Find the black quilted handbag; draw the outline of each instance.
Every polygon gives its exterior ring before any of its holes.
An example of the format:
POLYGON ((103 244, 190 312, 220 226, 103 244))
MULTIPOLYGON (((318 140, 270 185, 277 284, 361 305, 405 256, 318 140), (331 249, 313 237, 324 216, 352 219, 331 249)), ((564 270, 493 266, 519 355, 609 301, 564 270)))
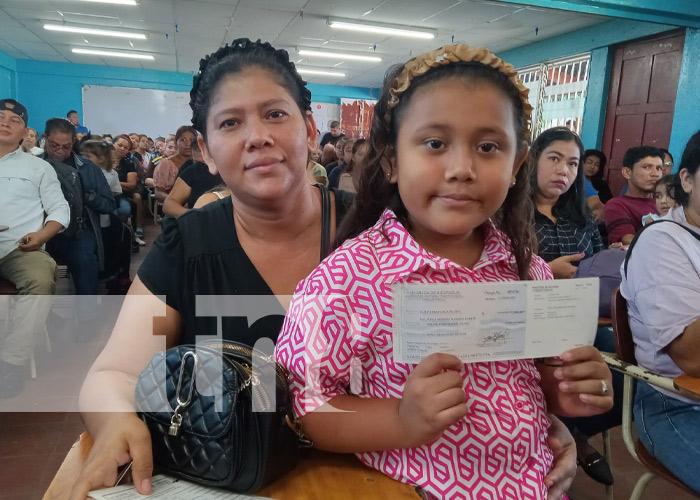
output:
POLYGON ((294 467, 298 460, 299 437, 291 427, 291 409, 285 374, 274 361, 245 345, 227 341, 209 341, 196 345, 178 346, 156 355, 139 376, 135 397, 138 414, 146 422, 151 434, 155 467, 160 472, 209 486, 220 487, 242 493, 255 492, 294 467), (254 357, 263 361, 253 370, 254 357))

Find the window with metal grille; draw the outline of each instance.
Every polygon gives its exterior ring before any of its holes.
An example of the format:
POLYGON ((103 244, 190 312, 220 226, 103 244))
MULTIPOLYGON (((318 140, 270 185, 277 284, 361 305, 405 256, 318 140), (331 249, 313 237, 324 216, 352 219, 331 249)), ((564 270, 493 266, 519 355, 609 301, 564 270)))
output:
POLYGON ((540 64, 518 69, 518 73, 524 85, 530 89, 529 100, 533 107, 533 138, 537 137, 542 131, 555 126, 565 126, 580 134, 582 127, 582 121, 589 73, 590 59, 590 54, 584 54, 569 58, 545 62, 540 64))

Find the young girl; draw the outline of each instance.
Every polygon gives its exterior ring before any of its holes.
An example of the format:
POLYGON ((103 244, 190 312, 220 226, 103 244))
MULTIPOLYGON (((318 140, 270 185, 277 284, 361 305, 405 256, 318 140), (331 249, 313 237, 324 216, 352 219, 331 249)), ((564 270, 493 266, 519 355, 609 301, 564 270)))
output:
MULTIPOLYGON (((113 160, 114 148, 111 144, 100 141, 88 141, 81 145, 81 155, 96 164, 102 171, 110 187, 112 193, 117 201, 116 215, 126 215, 130 214, 131 210, 129 202, 124 196, 117 172, 113 167, 113 160)), ((110 216, 107 215, 107 221, 110 216)))
POLYGON ((656 182, 654 188, 654 197, 658 214, 651 213, 642 217, 642 224, 645 225, 666 216, 671 209, 679 206, 674 199, 674 191, 681 188, 679 176, 671 174, 672 175, 665 175, 656 182))
MULTIPOLYGON (((291 394, 302 431, 321 449, 357 453, 363 462, 394 478, 421 487, 428 495, 439 498, 545 499, 553 453, 547 445, 548 411, 578 415, 605 412, 612 404, 609 391, 611 376, 599 353, 590 346, 561 354, 564 365, 553 370, 529 360, 464 364, 454 356, 434 353, 416 366, 393 361, 391 283, 478 282, 552 278, 548 266, 532 252, 536 244, 533 231, 528 169, 523 163, 527 155, 527 136, 531 110, 525 89, 511 67, 486 50, 457 45, 426 53, 389 72, 375 110, 369 149, 354 208, 339 230, 338 242, 350 237, 298 286, 277 344, 277 359, 289 370, 291 394)), ((559 498, 563 491, 551 492, 551 498, 559 498)))

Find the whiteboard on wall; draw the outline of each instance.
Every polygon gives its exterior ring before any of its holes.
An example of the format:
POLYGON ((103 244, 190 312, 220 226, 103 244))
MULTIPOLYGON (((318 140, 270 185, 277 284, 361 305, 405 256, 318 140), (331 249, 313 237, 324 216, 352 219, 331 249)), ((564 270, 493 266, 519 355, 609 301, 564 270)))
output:
POLYGON ((145 134, 153 138, 175 133, 178 127, 191 124, 192 113, 189 104, 190 97, 188 92, 91 85, 83 85, 82 90, 83 116, 80 121, 95 134, 124 134, 134 133, 145 134))
POLYGON ((322 135, 330 130, 330 122, 335 121, 340 121, 341 117, 341 107, 339 104, 312 102, 311 107, 313 115, 317 128, 321 133, 319 140, 322 135))

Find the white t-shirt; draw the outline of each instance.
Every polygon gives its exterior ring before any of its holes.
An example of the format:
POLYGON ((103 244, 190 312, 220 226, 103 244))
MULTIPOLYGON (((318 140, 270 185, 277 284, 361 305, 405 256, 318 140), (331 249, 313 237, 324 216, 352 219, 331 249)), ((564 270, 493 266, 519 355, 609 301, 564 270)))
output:
POLYGON ((122 189, 121 185, 119 181, 118 174, 116 170, 107 171, 103 169, 101 170, 105 177, 109 185, 111 191, 113 195, 117 195, 122 194, 122 189))

